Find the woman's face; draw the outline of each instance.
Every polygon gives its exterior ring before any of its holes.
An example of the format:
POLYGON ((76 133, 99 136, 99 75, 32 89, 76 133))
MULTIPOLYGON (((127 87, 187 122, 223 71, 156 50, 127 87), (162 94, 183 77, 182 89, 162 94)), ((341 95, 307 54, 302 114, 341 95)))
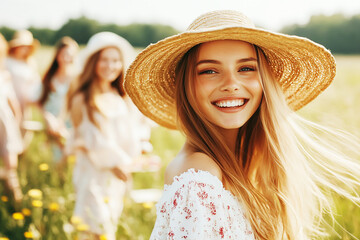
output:
POLYGON ((19 46, 17 47, 13 50, 13 54, 12 54, 16 59, 23 60, 27 60, 31 54, 32 52, 32 46, 19 46))
POLYGON ((217 126, 224 129, 237 129, 244 125, 256 111, 260 104, 262 97, 262 88, 259 77, 257 59, 255 50, 253 46, 247 42, 230 40, 222 40, 204 43, 199 46, 198 56, 196 61, 195 74, 195 100, 200 110, 208 121, 217 126))
POLYGON ((72 64, 77 53, 77 48, 73 46, 69 45, 64 47, 59 51, 59 52, 57 56, 57 61, 59 65, 65 65, 72 64))
POLYGON ((105 81, 112 82, 117 79, 120 74, 121 74, 123 67, 121 56, 121 55, 118 49, 114 47, 109 47, 104 49, 103 49, 100 54, 99 58, 96 64, 96 74, 100 81, 105 81))

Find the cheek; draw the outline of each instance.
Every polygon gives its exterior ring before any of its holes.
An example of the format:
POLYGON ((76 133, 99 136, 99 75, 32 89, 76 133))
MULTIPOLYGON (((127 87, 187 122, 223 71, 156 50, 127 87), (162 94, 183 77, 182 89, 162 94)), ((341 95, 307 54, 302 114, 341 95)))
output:
POLYGON ((63 54, 59 54, 57 58, 57 60, 60 64, 61 63, 65 62, 64 55, 63 54))
POLYGON ((195 82, 193 92, 194 90, 194 100, 199 107, 201 108, 203 102, 206 97, 208 90, 208 86, 201 81, 200 80, 196 80, 195 82))
POLYGON ((196 97, 209 97, 212 92, 216 89, 217 85, 216 86, 216 81, 209 81, 209 79, 203 79, 199 78, 195 80, 194 88, 196 95, 196 97))
POLYGON ((102 66, 101 62, 98 62, 95 67, 95 72, 97 76, 101 75, 102 70, 103 66, 102 66))
POLYGON ((120 72, 119 73, 119 75, 122 71, 123 66, 121 62, 119 64, 118 62, 115 66, 116 71, 120 72))
POLYGON ((257 106, 259 106, 260 105, 263 94, 263 89, 261 84, 260 81, 254 81, 252 84, 251 88, 251 92, 256 101, 257 106))
POLYGON ((257 98, 262 97, 263 91, 262 85, 259 79, 256 78, 249 81, 246 81, 246 87, 253 97, 257 98))

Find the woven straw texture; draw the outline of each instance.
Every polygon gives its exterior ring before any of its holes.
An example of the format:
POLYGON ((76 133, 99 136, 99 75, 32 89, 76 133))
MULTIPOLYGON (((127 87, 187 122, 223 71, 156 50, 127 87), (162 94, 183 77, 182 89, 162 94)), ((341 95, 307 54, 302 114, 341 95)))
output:
POLYGON ((276 33, 257 28, 253 24, 247 17, 237 11, 215 11, 203 15, 196 19, 185 32, 162 40, 155 44, 150 45, 139 54, 128 70, 125 81, 125 89, 139 110, 145 115, 161 125, 176 130, 176 110, 174 98, 175 92, 174 72, 177 64, 184 54, 195 45, 205 42, 219 40, 242 40, 257 45, 263 50, 276 77, 283 89, 287 102, 292 109, 297 110, 303 107, 311 101, 330 85, 335 76, 336 68, 335 60, 331 53, 321 45, 304 38, 276 33))

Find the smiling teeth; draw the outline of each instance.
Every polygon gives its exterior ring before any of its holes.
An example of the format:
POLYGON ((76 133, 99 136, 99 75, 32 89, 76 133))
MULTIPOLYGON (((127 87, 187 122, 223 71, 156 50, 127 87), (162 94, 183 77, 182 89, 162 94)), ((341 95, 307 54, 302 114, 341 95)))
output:
POLYGON ((239 107, 243 105, 244 105, 244 99, 237 99, 235 100, 229 100, 219 101, 215 103, 216 106, 224 108, 225 107, 239 107))

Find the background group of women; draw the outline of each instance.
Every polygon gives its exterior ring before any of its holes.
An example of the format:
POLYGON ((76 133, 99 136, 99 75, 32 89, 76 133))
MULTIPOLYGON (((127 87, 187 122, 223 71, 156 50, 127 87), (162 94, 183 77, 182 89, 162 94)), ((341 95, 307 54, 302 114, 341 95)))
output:
POLYGON ((143 153, 152 151, 152 147, 149 141, 152 122, 145 118, 131 102, 124 90, 123 83, 125 71, 135 56, 134 48, 123 38, 113 33, 107 32, 98 33, 91 37, 86 47, 80 51, 77 42, 67 36, 60 39, 56 47, 55 56, 42 78, 33 56, 40 44, 28 30, 22 30, 15 33, 12 39, 8 42, 0 34, 0 113, 1 157, 4 166, 1 172, 7 187, 11 192, 15 201, 20 203, 23 196, 17 173, 18 156, 23 153, 31 140, 32 131, 26 130, 31 128, 33 107, 39 107, 43 116, 45 127, 49 137, 55 163, 62 161, 67 155, 74 154, 77 159, 73 174, 73 181, 76 193, 76 201, 74 214, 91 228, 84 238, 106 235, 106 239, 115 239, 117 225, 123 206, 122 200, 127 187, 131 172, 142 163, 149 160, 143 153))

